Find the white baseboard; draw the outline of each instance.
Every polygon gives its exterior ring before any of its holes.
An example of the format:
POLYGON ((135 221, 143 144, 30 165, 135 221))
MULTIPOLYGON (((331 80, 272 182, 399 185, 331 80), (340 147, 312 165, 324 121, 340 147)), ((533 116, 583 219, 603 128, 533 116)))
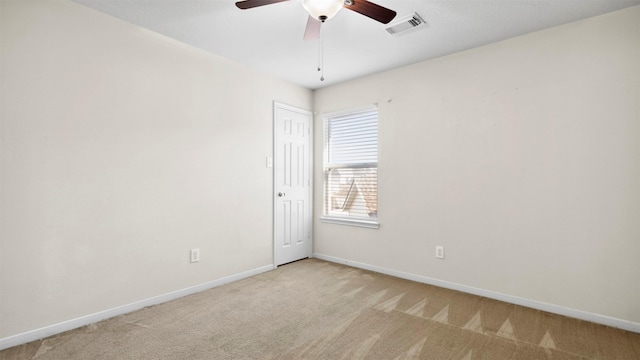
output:
POLYGON ((381 267, 326 255, 322 254, 314 253, 313 257, 318 259, 350 266, 384 274, 404 279, 432 285, 476 295, 523 306, 543 311, 613 327, 633 332, 640 333, 640 323, 620 319, 594 313, 587 312, 547 303, 495 292, 440 280, 424 276, 406 273, 381 267))
POLYGON ((0 339, 0 350, 16 346, 74 329, 104 320, 113 317, 132 312, 146 307, 163 303, 182 297, 200 292, 269 271, 275 268, 273 265, 267 265, 258 268, 202 284, 164 294, 125 305, 91 314, 52 325, 0 339))

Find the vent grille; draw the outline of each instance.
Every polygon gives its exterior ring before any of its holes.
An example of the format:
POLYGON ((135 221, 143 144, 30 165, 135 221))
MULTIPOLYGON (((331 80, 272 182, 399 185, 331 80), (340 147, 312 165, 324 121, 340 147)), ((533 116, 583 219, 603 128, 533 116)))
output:
POLYGON ((415 13, 403 18, 386 28, 387 32, 392 35, 398 35, 405 32, 419 28, 424 27, 427 25, 423 18, 419 14, 415 13))

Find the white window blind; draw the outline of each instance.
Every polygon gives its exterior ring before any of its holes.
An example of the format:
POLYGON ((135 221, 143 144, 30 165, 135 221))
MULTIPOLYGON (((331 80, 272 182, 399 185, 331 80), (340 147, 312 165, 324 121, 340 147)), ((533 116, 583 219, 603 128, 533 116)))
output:
POLYGON ((365 111, 360 111, 334 116, 325 117, 324 142, 325 147, 324 170, 324 218, 337 218, 368 222, 377 221, 377 182, 378 122, 377 109, 369 109, 365 111))

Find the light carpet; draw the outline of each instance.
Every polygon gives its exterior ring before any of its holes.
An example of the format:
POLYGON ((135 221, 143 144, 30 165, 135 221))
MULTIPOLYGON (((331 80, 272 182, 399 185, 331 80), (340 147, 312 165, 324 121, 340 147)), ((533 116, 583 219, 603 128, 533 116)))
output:
POLYGON ((414 282, 314 259, 308 259, 280 267, 269 272, 163 304, 151 307, 0 352, 0 360, 43 359, 369 359, 640 359, 640 334, 625 331, 468 294, 414 282))

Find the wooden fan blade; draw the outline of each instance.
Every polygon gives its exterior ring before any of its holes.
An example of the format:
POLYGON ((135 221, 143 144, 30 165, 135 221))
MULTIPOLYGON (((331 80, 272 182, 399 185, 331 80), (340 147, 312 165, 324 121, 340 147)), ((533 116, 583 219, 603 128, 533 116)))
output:
POLYGON ((311 16, 309 16, 304 36, 304 40, 312 40, 320 38, 321 25, 323 23, 311 16))
POLYGON ((234 4, 240 9, 249 9, 261 6, 273 4, 280 2, 287 1, 289 0, 246 0, 242 1, 239 1, 234 4))
POLYGON ((353 0, 353 3, 350 5, 345 4, 344 7, 348 9, 359 13, 384 24, 388 23, 396 16, 396 12, 387 8, 365 0, 353 0))

